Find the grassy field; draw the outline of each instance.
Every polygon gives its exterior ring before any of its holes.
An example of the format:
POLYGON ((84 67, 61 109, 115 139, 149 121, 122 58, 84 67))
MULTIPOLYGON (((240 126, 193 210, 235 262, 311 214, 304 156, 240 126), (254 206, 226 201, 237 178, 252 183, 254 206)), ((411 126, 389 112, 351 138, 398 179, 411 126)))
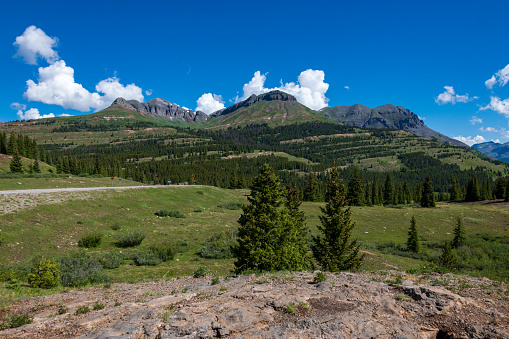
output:
MULTIPOLYGON (((129 264, 108 271, 115 281, 137 281, 155 279, 170 276, 189 275, 200 266, 205 266, 212 272, 226 276, 233 267, 233 259, 212 260, 200 258, 196 253, 210 236, 222 231, 236 229, 241 210, 230 210, 219 206, 230 202, 241 203, 246 201, 247 190, 228 190, 205 186, 169 186, 155 189, 149 188, 139 190, 92 192, 86 199, 74 199, 57 204, 48 205, 42 204, 32 208, 0 216, 0 227, 6 240, 0 248, 0 264, 26 261, 38 253, 53 257, 77 248, 76 243, 87 232, 97 230, 103 233, 103 241, 98 248, 86 250, 92 254, 102 254, 113 251, 122 251, 115 246, 115 235, 130 230, 142 230, 147 236, 140 246, 125 251, 137 251, 163 239, 170 240, 180 244, 180 251, 175 260, 155 266, 136 266, 129 264), (181 211, 185 218, 162 218, 155 216, 155 212, 162 209, 181 211), (112 230, 114 224, 121 229, 112 230)), ((366 244, 389 242, 405 243, 411 217, 415 216, 423 243, 431 243, 453 238, 452 232, 458 216, 463 218, 467 234, 486 233, 496 236, 509 236, 509 203, 466 204, 440 203, 437 208, 427 209, 414 206, 391 208, 378 206, 353 208, 353 219, 356 223, 353 235, 366 244)), ((403 270, 418 267, 424 261, 380 252, 369 246, 364 269, 390 269, 396 267, 403 270)), ((301 204, 312 233, 316 233, 322 203, 306 203, 301 204)))
MULTIPOLYGON (((14 190, 37 189, 62 188, 67 188, 74 187, 78 188, 85 187, 112 187, 112 182, 111 178, 105 177, 93 178, 95 177, 87 177, 54 175, 56 177, 35 177, 31 178, 23 176, 12 178, 0 178, 0 190, 14 190)), ((113 187, 126 186, 138 186, 143 184, 131 180, 123 179, 120 182, 117 177, 113 181, 113 187)))

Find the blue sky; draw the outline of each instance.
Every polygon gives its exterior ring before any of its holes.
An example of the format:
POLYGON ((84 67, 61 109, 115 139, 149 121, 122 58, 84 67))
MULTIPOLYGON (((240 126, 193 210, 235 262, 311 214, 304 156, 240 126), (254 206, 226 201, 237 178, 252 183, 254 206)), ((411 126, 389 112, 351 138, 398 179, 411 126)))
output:
POLYGON ((374 107, 388 103, 405 107, 422 117, 428 126, 451 137, 461 137, 468 142, 490 140, 509 141, 509 47, 506 15, 509 11, 509 1, 347 1, 260 1, 256 2, 198 1, 128 1, 104 0, 83 2, 57 1, 3 1, 0 5, 0 120, 5 122, 23 118, 91 113, 109 105, 117 95, 145 101, 158 97, 191 109, 199 108, 208 112, 233 103, 252 93, 256 94, 275 88, 281 88, 295 95, 301 103, 315 109, 325 106, 361 104, 374 107))

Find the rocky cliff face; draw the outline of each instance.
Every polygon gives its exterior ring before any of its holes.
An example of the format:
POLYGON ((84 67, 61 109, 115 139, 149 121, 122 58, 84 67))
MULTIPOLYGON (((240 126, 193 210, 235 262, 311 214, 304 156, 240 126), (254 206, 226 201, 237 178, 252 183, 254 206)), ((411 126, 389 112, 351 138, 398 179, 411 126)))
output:
POLYGON ((405 130, 419 136, 431 139, 436 138, 444 142, 448 142, 461 147, 469 147, 463 143, 448 137, 427 127, 421 119, 415 114, 409 110, 403 107, 390 104, 383 105, 372 109, 366 106, 356 104, 351 106, 342 106, 328 107, 321 110, 324 115, 333 121, 339 123, 346 125, 367 128, 392 128, 405 130))
POLYGON ((182 121, 205 122, 208 117, 204 112, 199 111, 195 112, 192 110, 186 109, 160 98, 151 99, 148 103, 143 102, 141 103, 135 100, 126 100, 123 98, 117 98, 111 105, 119 105, 128 109, 135 110, 142 114, 148 114, 154 116, 164 117, 170 120, 182 121))
POLYGON ((328 274, 325 282, 313 283, 313 273, 309 272, 231 277, 221 280, 219 284, 211 285, 211 276, 201 278, 181 277, 176 279, 136 284, 115 284, 108 288, 100 286, 22 300, 9 305, 10 312, 27 313, 34 319, 33 323, 22 327, 0 331, 0 338, 190 338, 464 338, 509 338, 509 309, 507 284, 497 284, 485 278, 479 279, 450 275, 416 276, 394 271, 378 272, 328 274), (75 312, 80 307, 91 307, 96 303, 104 304, 104 309, 82 314, 75 312))

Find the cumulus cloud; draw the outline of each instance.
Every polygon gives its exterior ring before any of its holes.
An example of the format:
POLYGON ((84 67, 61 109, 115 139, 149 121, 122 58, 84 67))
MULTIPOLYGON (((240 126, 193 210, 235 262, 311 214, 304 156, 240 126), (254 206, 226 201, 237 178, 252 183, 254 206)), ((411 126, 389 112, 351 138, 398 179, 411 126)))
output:
POLYGON ((482 127, 478 130, 481 130, 483 132, 488 132, 492 133, 495 132, 499 132, 498 130, 492 127, 485 127, 487 128, 482 127))
POLYGON ((483 121, 482 119, 477 117, 478 116, 472 116, 472 119, 470 121, 472 125, 475 125, 477 123, 482 123, 483 121))
POLYGON ((485 82, 485 84, 488 89, 492 89, 495 84, 497 83, 502 87, 506 85, 509 81, 509 63, 506 67, 500 70, 496 73, 489 79, 485 82))
POLYGON ((65 61, 60 60, 47 67, 40 67, 38 70, 39 74, 38 83, 36 83, 32 80, 27 80, 27 89, 23 96, 30 101, 36 101, 48 104, 53 104, 58 105, 66 109, 70 108, 84 112, 93 109, 100 110, 110 105, 112 101, 118 97, 122 97, 128 100, 134 99, 140 101, 144 99, 141 88, 133 84, 125 86, 119 83, 119 79, 115 77, 100 81, 96 86, 96 92, 91 93, 80 84, 75 82, 74 75, 74 69, 66 65, 65 61), (103 97, 98 93, 104 93, 103 97))
POLYGON ((22 57, 26 63, 34 65, 37 64, 37 58, 40 57, 44 58, 50 65, 59 59, 58 54, 53 48, 57 46, 58 39, 49 37, 45 32, 33 25, 27 28, 21 36, 16 37, 14 44, 17 48, 17 52, 14 57, 22 57))
POLYGON ((259 71, 255 72, 253 78, 243 86, 243 96, 239 98, 238 95, 235 99, 235 102, 239 102, 246 99, 253 94, 257 95, 269 92, 275 90, 281 90, 296 97, 297 101, 306 106, 312 109, 317 110, 327 106, 329 101, 325 94, 329 87, 329 84, 325 83, 324 80, 325 76, 323 71, 308 69, 308 70, 301 72, 296 83, 292 82, 284 84, 281 80, 281 87, 267 88, 264 86, 266 79, 266 74, 263 74, 259 71))
POLYGON ((348 86, 344 86, 345 89, 349 90, 351 88, 348 86))
POLYGON ((477 96, 471 97, 470 98, 468 94, 463 95, 459 95, 455 93, 453 86, 444 86, 445 92, 438 95, 438 97, 434 101, 440 105, 441 105, 449 103, 455 104, 457 102, 466 103, 479 98, 477 96))
POLYGON ((490 109, 494 111, 504 115, 508 118, 509 118, 509 98, 504 100, 502 100, 498 97, 494 96, 489 97, 491 98, 490 104, 487 105, 480 108, 480 110, 485 110, 490 109))
POLYGON ((145 93, 147 96, 151 96, 153 92, 153 90, 151 89, 147 90, 146 89, 145 93))
POLYGON ((460 135, 461 136, 454 137, 452 138, 471 146, 475 144, 486 142, 486 140, 483 136, 479 135, 478 135, 474 137, 468 136, 469 137, 464 137, 460 135))
POLYGON ((42 115, 40 114, 38 109, 36 108, 32 108, 24 112, 22 111, 24 110, 18 110, 17 114, 19 118, 19 120, 25 120, 38 119, 55 117, 56 116, 52 113, 42 115))
POLYGON ((209 114, 221 109, 225 109, 224 102, 221 95, 218 95, 210 93, 205 93, 197 100, 197 104, 196 111, 201 111, 207 114, 209 114))
POLYGON ((14 102, 10 104, 10 108, 17 110, 24 110, 26 109, 26 105, 15 102, 14 102))

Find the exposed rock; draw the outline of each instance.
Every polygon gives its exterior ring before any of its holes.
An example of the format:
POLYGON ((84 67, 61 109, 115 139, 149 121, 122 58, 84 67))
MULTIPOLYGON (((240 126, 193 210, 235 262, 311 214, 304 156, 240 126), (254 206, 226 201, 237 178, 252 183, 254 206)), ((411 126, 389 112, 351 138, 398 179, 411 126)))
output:
POLYGON ((469 147, 458 140, 450 138, 427 127, 421 119, 415 114, 409 110, 403 107, 390 104, 383 105, 372 109, 366 106, 357 104, 350 106, 343 106, 327 107, 319 111, 334 122, 341 123, 345 125, 366 128, 388 128, 401 129, 412 133, 418 136, 425 137, 429 139, 437 138, 444 142, 448 142, 461 147, 469 147))
MULTIPOLYGON (((210 285, 210 277, 195 279, 189 277, 172 280, 132 285, 117 284, 108 289, 97 287, 53 295, 36 297, 10 305, 17 313, 29 312, 34 319, 34 323, 18 328, 1 331, 0 338, 71 338, 205 338, 214 337, 237 338, 415 338, 459 337, 480 338, 509 338, 508 302, 505 298, 508 286, 500 285, 495 290, 490 280, 469 279, 469 286, 479 286, 478 291, 463 290, 467 294, 478 294, 477 298, 463 297, 442 287, 425 284, 428 278, 405 275, 401 287, 393 287, 383 282, 403 273, 351 273, 329 274, 326 283, 312 284, 313 273, 306 272, 283 276, 249 276, 231 277, 216 285, 210 285), (76 308, 86 305, 91 308, 95 302, 102 302, 106 308, 81 315, 76 314, 76 308), (68 307, 68 313, 57 314, 59 304, 68 307), (484 298, 488 290, 492 299, 484 298)), ((455 277, 442 276, 443 280, 449 279, 447 286, 455 286, 455 277)))
POLYGON ((119 105, 125 108, 137 111, 142 114, 148 114, 155 117, 158 116, 166 118, 170 120, 183 121, 204 122, 209 118, 206 114, 200 111, 195 112, 192 110, 183 108, 166 100, 159 98, 154 98, 147 103, 143 102, 141 103, 135 100, 126 100, 123 98, 117 98, 111 105, 119 105))

